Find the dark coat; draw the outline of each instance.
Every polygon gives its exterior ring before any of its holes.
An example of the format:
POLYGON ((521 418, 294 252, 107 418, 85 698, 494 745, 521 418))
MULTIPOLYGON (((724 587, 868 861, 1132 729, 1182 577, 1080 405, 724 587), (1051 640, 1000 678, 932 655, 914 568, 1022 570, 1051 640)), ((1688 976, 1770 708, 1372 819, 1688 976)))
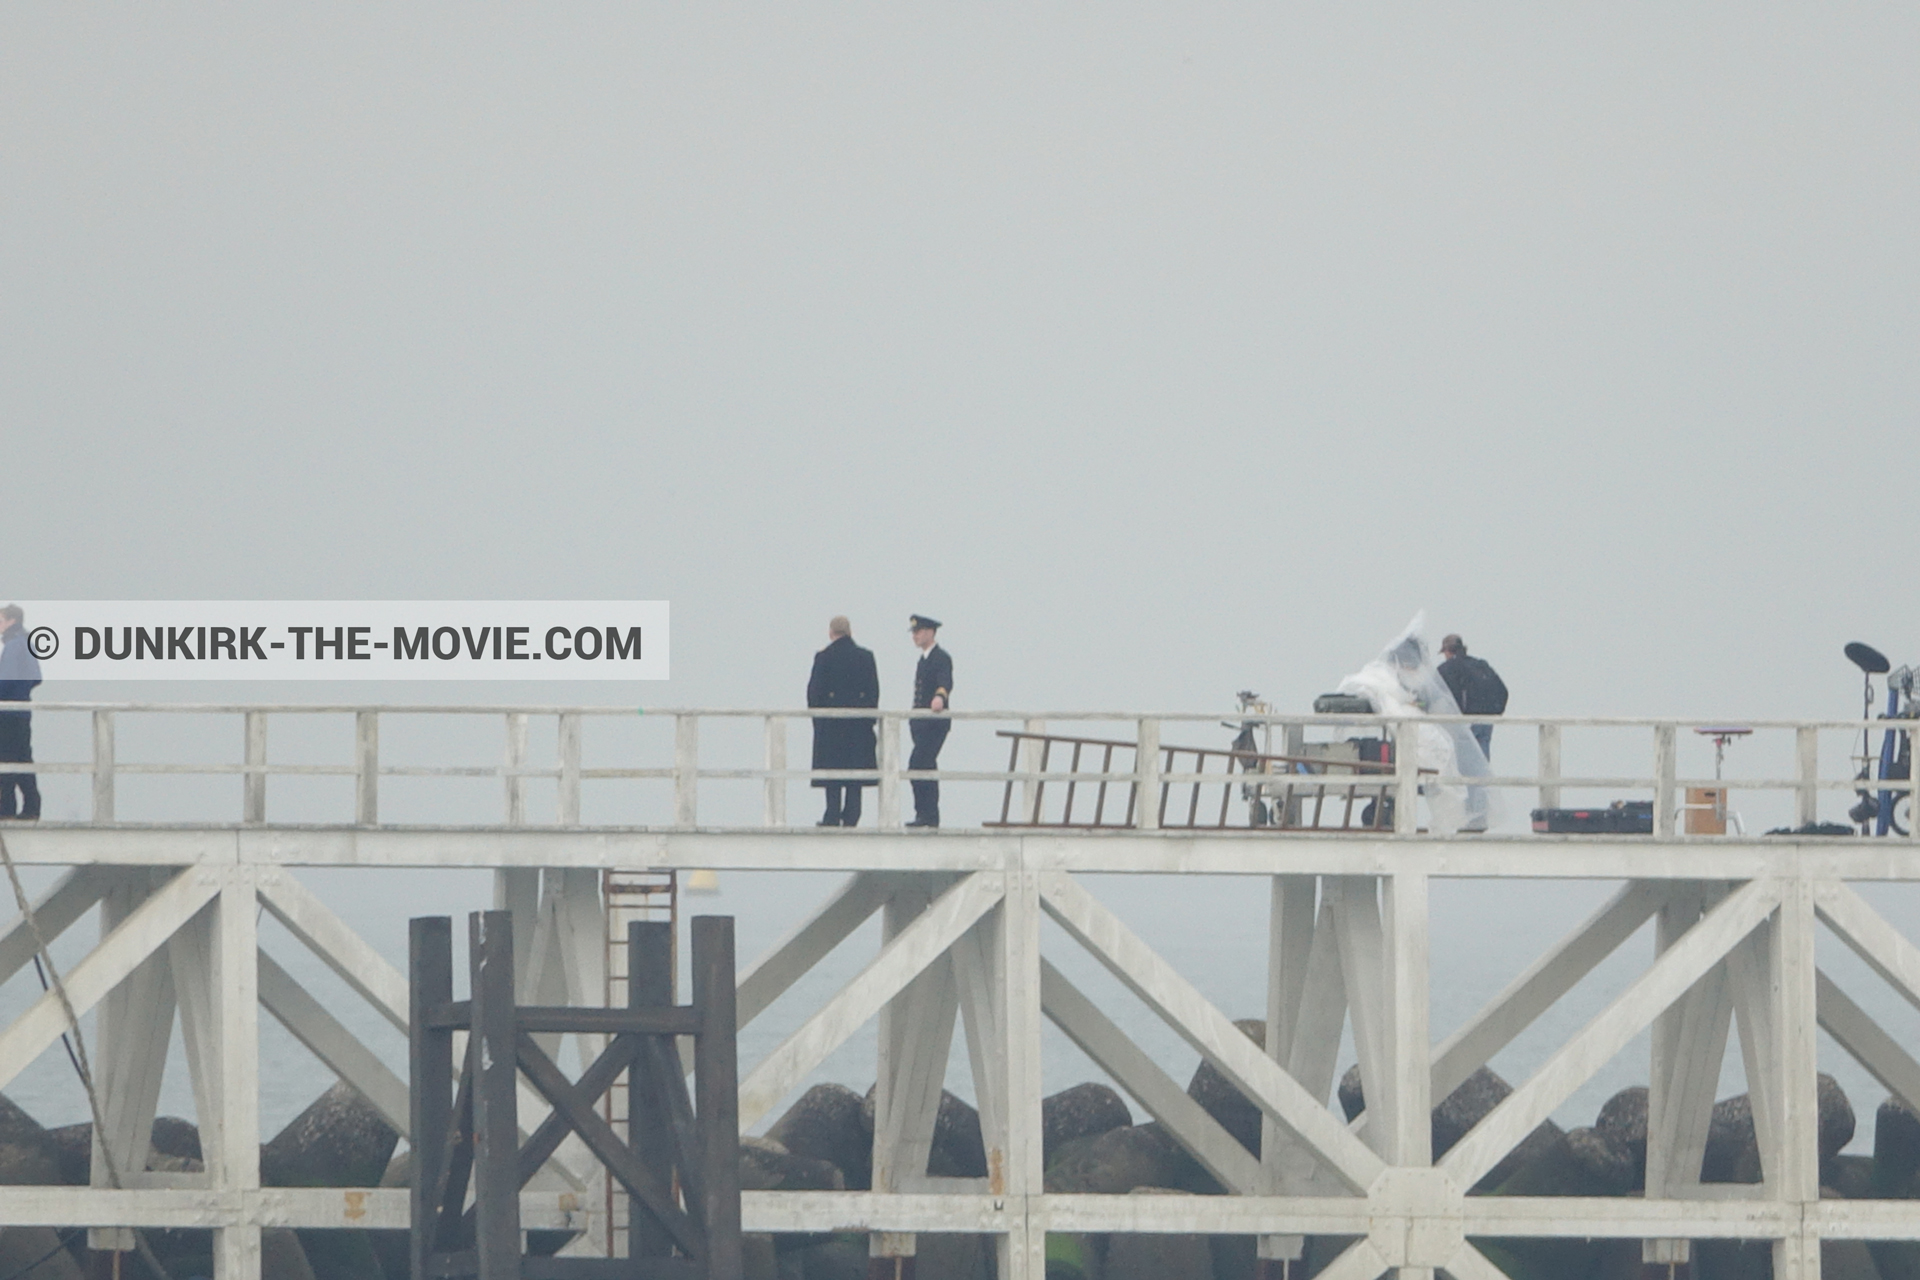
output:
POLYGON ((38 660, 33 656, 27 635, 23 629, 17 626, 6 631, 4 640, 0 642, 0 702, 25 702, 30 698, 32 690, 41 683, 41 670, 38 660))
MULTIPOLYGON (((38 660, 33 657, 26 634, 17 626, 7 632, 4 642, 0 644, 0 702, 26 702, 31 696, 32 690, 42 682, 38 660)), ((32 760, 30 712, 22 710, 0 711, 0 763, 28 762, 32 760)))
POLYGON ((1462 714, 1475 715, 1495 715, 1504 713, 1508 700, 1508 690, 1493 668, 1484 659, 1463 655, 1443 662, 1437 671, 1451 691, 1462 714))
MULTIPOLYGON (((808 686, 808 707, 877 707, 879 700, 877 668, 873 652, 857 645, 850 637, 839 637, 816 654, 808 686)), ((875 720, 862 718, 820 718, 813 721, 812 769, 876 769, 875 720)), ((829 785, 825 780, 815 780, 817 788, 829 785)))

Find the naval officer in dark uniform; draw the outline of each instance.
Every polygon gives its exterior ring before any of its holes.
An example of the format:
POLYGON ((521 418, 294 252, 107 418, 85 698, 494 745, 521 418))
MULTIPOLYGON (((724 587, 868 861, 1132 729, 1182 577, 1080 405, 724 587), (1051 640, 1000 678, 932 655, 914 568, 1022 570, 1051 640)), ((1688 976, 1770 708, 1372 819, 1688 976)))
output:
MULTIPOLYGON (((848 618, 839 615, 829 622, 829 644, 815 655, 807 691, 808 707, 878 707, 879 697, 876 661, 871 651, 854 643, 848 618)), ((816 770, 871 770, 876 768, 875 720, 866 718, 814 718, 812 768, 816 770)), ((817 825, 857 827, 862 813, 862 781, 816 780, 813 785, 826 791, 825 814, 817 825)))
MULTIPOLYGON (((910 617, 911 635, 922 654, 916 666, 913 708, 945 712, 949 707, 953 676, 951 657, 936 642, 940 621, 917 614, 910 617)), ((927 772, 936 769, 938 756, 951 728, 947 719, 917 718, 909 722, 913 746, 908 769, 927 772)), ((931 779, 912 781, 916 815, 908 827, 937 828, 940 824, 938 782, 931 779)))

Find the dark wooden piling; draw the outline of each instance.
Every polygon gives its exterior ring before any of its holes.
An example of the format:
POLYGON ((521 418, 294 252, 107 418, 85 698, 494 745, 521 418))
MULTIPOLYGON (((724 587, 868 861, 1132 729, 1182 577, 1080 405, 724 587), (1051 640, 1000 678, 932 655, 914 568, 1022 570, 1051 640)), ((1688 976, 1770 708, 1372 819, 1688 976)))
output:
MULTIPOLYGON (((450 919, 431 916, 410 921, 410 1129, 414 1160, 411 1205, 412 1222, 437 1224, 449 1162, 448 1143, 452 1086, 453 1030, 431 1026, 429 1011, 452 1000, 452 956, 450 919)), ((414 1230, 410 1238, 410 1271, 415 1280, 426 1280, 434 1231, 414 1230)))
POLYGON ((692 1001, 699 1023, 695 1047, 695 1107, 700 1119, 702 1148, 698 1156, 705 1195, 703 1207, 708 1244, 708 1280, 740 1276, 743 1267, 738 1169, 739 1148, 734 923, 730 917, 696 917, 692 923, 692 1001))
POLYGON ((510 912, 490 911, 470 916, 471 993, 469 1074, 475 1078, 472 1094, 475 1215, 474 1246, 479 1280, 519 1280, 521 1249, 518 1170, 517 1045, 512 924, 510 912))
POLYGON ((638 922, 629 931, 629 1006, 624 1009, 520 1006, 514 1001, 512 924, 506 912, 486 912, 470 919, 471 998, 452 1001, 450 925, 444 918, 412 922, 412 1117, 416 1139, 412 1264, 415 1280, 468 1276, 483 1280, 735 1280, 742 1270, 732 920, 706 917, 693 921, 693 1004, 674 1005, 671 926, 638 922), (518 1193, 570 1134, 576 1134, 628 1195, 630 1256, 622 1259, 522 1257, 518 1193), (610 1042, 576 1082, 568 1079, 534 1037, 542 1033, 606 1035, 610 1042), (523 1144, 518 1129, 516 1082, 522 1073, 554 1108, 523 1144), (629 1138, 623 1141, 595 1107, 620 1073, 630 1073, 629 1138), (469 1031, 467 1060, 456 1092, 452 1082, 452 1035, 469 1031), (694 1038, 694 1094, 690 1098, 675 1039, 694 1038), (475 1203, 464 1210, 470 1176, 475 1203))

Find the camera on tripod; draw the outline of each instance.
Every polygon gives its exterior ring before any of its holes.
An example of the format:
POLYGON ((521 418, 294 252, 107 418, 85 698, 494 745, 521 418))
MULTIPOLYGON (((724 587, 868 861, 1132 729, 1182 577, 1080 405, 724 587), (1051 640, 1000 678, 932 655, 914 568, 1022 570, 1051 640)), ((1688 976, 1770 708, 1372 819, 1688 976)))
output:
MULTIPOLYGON (((1863 673, 1862 737, 1856 781, 1909 781, 1912 776, 1912 735, 1908 730, 1888 729, 1883 734, 1878 752, 1872 749, 1870 724, 1873 718, 1874 697, 1872 681, 1875 675, 1886 676, 1886 704, 1881 720, 1910 720, 1920 718, 1914 695, 1917 671, 1910 665, 1894 669, 1886 657, 1871 646, 1856 641, 1845 646, 1845 654, 1863 673)), ((1857 791, 1858 801, 1847 814, 1864 835, 1906 835, 1913 820, 1913 792, 1861 789, 1857 791)))

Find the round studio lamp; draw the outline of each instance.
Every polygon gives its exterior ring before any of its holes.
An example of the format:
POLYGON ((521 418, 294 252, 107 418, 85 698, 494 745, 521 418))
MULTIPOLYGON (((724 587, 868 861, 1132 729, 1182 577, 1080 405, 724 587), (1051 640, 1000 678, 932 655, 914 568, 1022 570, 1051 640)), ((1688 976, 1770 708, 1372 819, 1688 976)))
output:
POLYGON ((1845 656, 1865 673, 1871 675, 1887 673, 1891 668, 1890 660, 1873 647, 1860 642, 1851 642, 1844 647, 1845 656))

